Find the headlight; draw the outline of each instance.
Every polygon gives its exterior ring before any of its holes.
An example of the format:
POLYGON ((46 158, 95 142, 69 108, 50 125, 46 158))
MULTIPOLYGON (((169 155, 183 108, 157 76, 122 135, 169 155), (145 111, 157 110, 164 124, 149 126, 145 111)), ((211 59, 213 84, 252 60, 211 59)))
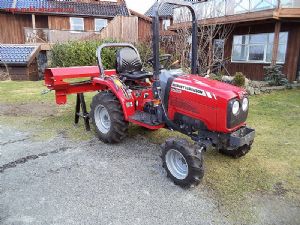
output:
POLYGON ((244 98, 242 104, 242 109, 243 111, 247 111, 249 105, 249 101, 248 98, 244 98))
POLYGON ((232 107, 232 111, 233 115, 237 115, 239 111, 240 105, 238 101, 237 100, 233 103, 232 107))

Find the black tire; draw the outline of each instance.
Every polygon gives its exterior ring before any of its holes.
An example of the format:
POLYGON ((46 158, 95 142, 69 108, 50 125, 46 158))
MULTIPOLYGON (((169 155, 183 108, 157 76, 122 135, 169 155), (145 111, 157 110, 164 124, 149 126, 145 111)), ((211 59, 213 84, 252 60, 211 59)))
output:
POLYGON ((91 107, 90 117, 95 127, 99 139, 106 143, 118 143, 122 141, 127 135, 128 131, 128 122, 124 118, 122 107, 120 103, 114 94, 108 91, 104 91, 106 92, 101 92, 94 96, 92 100, 91 107), (108 132, 102 132, 97 125, 95 119, 96 113, 96 109, 100 106, 106 109, 108 114, 110 118, 110 127, 108 128, 108 132))
POLYGON ((168 139, 162 146, 163 150, 162 155, 163 166, 167 173, 167 175, 175 184, 185 188, 188 188, 192 186, 197 186, 203 178, 204 174, 203 157, 202 152, 198 152, 199 146, 192 146, 184 139, 168 139), (168 152, 173 149, 181 153, 185 160, 188 167, 188 173, 186 177, 182 179, 178 179, 177 177, 173 175, 169 168, 168 162, 166 160, 168 152))
POLYGON ((243 146, 235 150, 232 150, 220 149, 219 152, 224 155, 234 158, 240 158, 246 155, 251 149, 251 145, 247 145, 243 146))

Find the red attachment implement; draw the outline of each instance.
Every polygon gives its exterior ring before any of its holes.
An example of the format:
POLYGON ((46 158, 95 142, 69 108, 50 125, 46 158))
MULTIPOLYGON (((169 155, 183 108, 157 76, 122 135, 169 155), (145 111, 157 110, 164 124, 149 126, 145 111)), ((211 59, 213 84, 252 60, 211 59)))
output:
MULTIPOLYGON (((98 66, 88 66, 84 67, 80 67, 58 68, 52 68, 46 69, 45 74, 45 84, 49 90, 55 90, 56 94, 56 104, 65 104, 67 101, 67 95, 72 94, 76 94, 81 93, 99 91, 97 90, 105 89, 104 87, 97 85, 93 82, 93 78, 99 77, 99 70, 98 66), (80 79, 80 81, 77 80, 80 79)), ((116 70, 106 70, 105 75, 109 76, 116 75, 116 70)))

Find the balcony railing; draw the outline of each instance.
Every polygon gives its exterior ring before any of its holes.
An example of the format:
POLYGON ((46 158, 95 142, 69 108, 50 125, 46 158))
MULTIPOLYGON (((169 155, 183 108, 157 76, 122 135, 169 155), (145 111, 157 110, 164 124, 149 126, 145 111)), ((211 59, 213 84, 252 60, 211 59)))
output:
MULTIPOLYGON (((209 0, 206 2, 195 4, 197 15, 199 20, 204 19, 219 17, 234 15, 245 13, 255 12, 279 8, 300 8, 300 0, 209 0)), ((191 21, 191 17, 188 10, 185 8, 178 8, 174 10, 174 22, 176 23, 188 21, 191 21)))
POLYGON ((25 38, 25 43, 50 43, 65 42, 74 40, 78 40, 87 39, 91 36, 91 37, 96 35, 97 34, 93 31, 79 31, 59 30, 52 30, 45 28, 37 28, 35 29, 26 27, 24 28, 25 38))
POLYGON ((27 27, 24 28, 25 39, 25 43, 48 43, 49 41, 49 30, 47 29, 43 29, 41 28, 35 29, 27 27))

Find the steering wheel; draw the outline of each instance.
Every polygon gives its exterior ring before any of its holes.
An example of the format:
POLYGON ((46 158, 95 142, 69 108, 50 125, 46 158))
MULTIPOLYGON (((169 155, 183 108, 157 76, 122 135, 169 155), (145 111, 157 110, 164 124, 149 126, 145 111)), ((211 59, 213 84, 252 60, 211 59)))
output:
MULTIPOLYGON (((160 70, 161 70, 167 67, 167 66, 170 62, 172 55, 170 54, 163 54, 165 55, 160 55, 159 58, 160 66, 161 64, 160 70)), ((154 58, 152 57, 148 59, 147 63, 151 64, 152 66, 154 63, 154 58)))

